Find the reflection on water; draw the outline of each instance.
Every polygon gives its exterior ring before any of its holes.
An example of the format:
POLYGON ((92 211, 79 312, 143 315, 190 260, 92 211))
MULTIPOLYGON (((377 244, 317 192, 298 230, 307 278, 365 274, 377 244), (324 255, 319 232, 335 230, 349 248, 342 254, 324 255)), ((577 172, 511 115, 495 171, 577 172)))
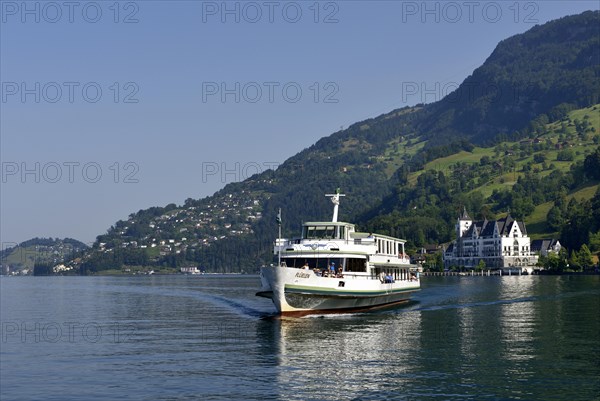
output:
POLYGON ((600 367, 598 363, 600 328, 600 277, 514 277, 432 277, 422 281, 423 290, 414 296, 414 301, 398 308, 371 313, 290 319, 275 318, 271 302, 254 296, 258 283, 257 277, 31 278, 1 278, 0 283, 2 331, 0 347, 0 399, 95 400, 117 399, 168 400, 201 399, 224 400, 374 400, 405 399, 474 400, 487 399, 566 400, 592 400, 600 393, 600 367), (75 332, 64 331, 58 338, 52 329, 67 324, 77 324, 75 332))
POLYGON ((337 400, 342 399, 497 399, 580 400, 593 399, 600 389, 596 376, 600 371, 597 361, 599 325, 597 315, 600 311, 600 287, 597 277, 586 283, 573 281, 564 283, 546 282, 547 278, 518 276, 502 278, 448 278, 426 282, 424 290, 412 305, 383 313, 267 321, 261 330, 272 330, 267 338, 277 350, 276 390, 279 399, 337 400), (555 313, 581 301, 587 306, 581 321, 557 320, 555 313), (555 368, 557 353, 551 350, 556 347, 570 350, 570 366, 563 366, 561 371, 555 368), (566 329, 572 334, 571 338, 554 335, 566 329), (590 353, 578 348, 582 340, 590 353), (584 365, 589 370, 582 375, 584 365))
MULTIPOLYGON (((536 302, 501 304, 499 318, 499 339, 503 348, 509 351, 503 353, 502 357, 515 362, 515 367, 511 373, 519 376, 532 373, 522 369, 521 370, 518 362, 533 358, 534 342, 535 331, 538 323, 536 316, 538 315, 540 303, 536 302)), ((503 280, 499 295, 504 299, 509 299, 516 296, 520 298, 525 297, 534 292, 534 287, 539 281, 537 277, 529 276, 527 277, 509 277, 503 280)))
POLYGON ((309 393, 311 399, 335 400, 353 395, 355 398, 365 394, 372 394, 390 386, 403 386, 404 378, 411 373, 412 361, 418 351, 418 341, 420 330, 420 312, 406 313, 401 322, 392 314, 336 316, 328 316, 324 318, 285 319, 273 322, 272 328, 279 353, 277 379, 281 399, 306 399, 309 393))

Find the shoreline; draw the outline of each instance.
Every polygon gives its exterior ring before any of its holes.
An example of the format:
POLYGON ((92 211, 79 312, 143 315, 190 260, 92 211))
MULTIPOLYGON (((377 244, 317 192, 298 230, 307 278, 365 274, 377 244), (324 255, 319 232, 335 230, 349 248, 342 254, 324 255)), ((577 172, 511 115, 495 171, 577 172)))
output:
POLYGON ((420 273, 421 277, 449 276, 462 277, 502 277, 525 276, 596 276, 600 275, 600 272, 591 271, 579 272, 565 272, 543 271, 539 271, 530 274, 516 273, 502 273, 499 271, 494 271, 486 270, 488 271, 474 272, 475 271, 467 272, 424 272, 420 273))

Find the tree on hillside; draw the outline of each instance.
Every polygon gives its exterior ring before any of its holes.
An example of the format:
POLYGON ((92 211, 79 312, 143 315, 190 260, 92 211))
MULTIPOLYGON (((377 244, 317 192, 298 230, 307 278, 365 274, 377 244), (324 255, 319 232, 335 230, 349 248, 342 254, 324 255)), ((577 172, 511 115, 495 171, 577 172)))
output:
POLYGON ((579 252, 578 253, 578 258, 580 266, 584 269, 585 269, 589 268, 593 266, 593 258, 590 250, 586 244, 583 244, 579 252))
POLYGON ((564 149, 557 153, 557 161, 573 161, 575 157, 575 154, 572 149, 564 149))
POLYGON ((594 152, 586 157, 584 161, 584 171, 586 176, 592 179, 600 180, 600 146, 594 152))
POLYGON ((577 251, 573 250, 572 250, 570 255, 569 262, 569 268, 576 271, 580 271, 582 267, 579 259, 579 255, 577 251))
MULTIPOLYGON (((589 235, 592 222, 589 218, 588 212, 589 208, 572 199, 569 203, 569 215, 565 223, 561 229, 560 240, 563 245, 570 249, 579 249, 584 244, 589 242, 589 235)), ((584 202, 585 205, 590 202, 584 202)))
POLYGON ((559 231, 564 223, 565 223, 565 219, 562 211, 560 207, 555 203, 555 204, 548 212, 546 220, 549 227, 554 231, 559 231))

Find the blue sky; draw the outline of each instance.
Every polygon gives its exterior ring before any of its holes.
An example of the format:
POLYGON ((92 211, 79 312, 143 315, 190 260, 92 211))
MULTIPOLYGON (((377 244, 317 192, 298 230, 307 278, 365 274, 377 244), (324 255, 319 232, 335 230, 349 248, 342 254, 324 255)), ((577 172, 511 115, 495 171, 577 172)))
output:
POLYGON ((443 2, 381 1, 216 1, 26 1, 0 1, 0 155, 2 166, 0 201, 0 238, 3 248, 36 236, 71 237, 90 243, 116 221, 140 209, 209 196, 229 182, 242 180, 254 172, 275 166, 325 136, 353 123, 408 105, 439 100, 447 89, 457 85, 488 57, 499 41, 550 20, 600 7, 598 1, 443 2))

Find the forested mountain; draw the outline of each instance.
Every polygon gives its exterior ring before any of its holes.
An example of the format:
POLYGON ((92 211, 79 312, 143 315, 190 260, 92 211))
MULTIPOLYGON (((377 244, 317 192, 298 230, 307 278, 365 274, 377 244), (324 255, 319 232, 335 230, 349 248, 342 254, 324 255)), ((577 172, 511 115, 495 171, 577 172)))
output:
POLYGON ((563 117, 564 103, 578 108, 600 103, 600 37, 598 12, 587 12, 580 15, 567 17, 533 28, 524 34, 517 35, 500 42, 489 58, 466 79, 458 89, 437 103, 426 108, 424 117, 417 125, 417 130, 429 138, 435 137, 437 141, 450 142, 459 137, 463 137, 477 144, 492 144, 501 140, 514 139, 525 136, 538 123, 544 124, 563 117))
MULTIPOLYGON (((82 273, 132 266, 176 267, 184 265, 199 265, 215 271, 254 271, 255 267, 271 260, 271 245, 277 231, 275 220, 278 208, 283 208, 284 235, 296 234, 302 221, 330 219, 331 204, 324 194, 339 188, 346 194, 340 212, 340 220, 357 222, 363 230, 374 229, 407 238, 412 247, 449 241, 457 210, 466 205, 474 214, 491 216, 511 210, 515 217, 531 219, 541 233, 560 233, 569 218, 568 208, 559 209, 566 202, 585 202, 575 194, 586 184, 586 199, 591 199, 598 180, 593 174, 600 127, 600 40, 600 12, 589 12, 553 21, 502 41, 487 60, 450 95, 436 103, 400 109, 358 123, 324 138, 286 161, 275 171, 269 170, 239 183, 229 184, 214 195, 200 200, 187 199, 184 204, 152 208, 132 214, 127 221, 119 221, 97 240, 92 250, 83 253, 78 264, 82 273), (544 220, 556 202, 561 217, 551 226, 545 225, 544 220)), ((593 238, 597 224, 587 228, 593 238)), ((588 235, 571 246, 591 240, 588 235)))

